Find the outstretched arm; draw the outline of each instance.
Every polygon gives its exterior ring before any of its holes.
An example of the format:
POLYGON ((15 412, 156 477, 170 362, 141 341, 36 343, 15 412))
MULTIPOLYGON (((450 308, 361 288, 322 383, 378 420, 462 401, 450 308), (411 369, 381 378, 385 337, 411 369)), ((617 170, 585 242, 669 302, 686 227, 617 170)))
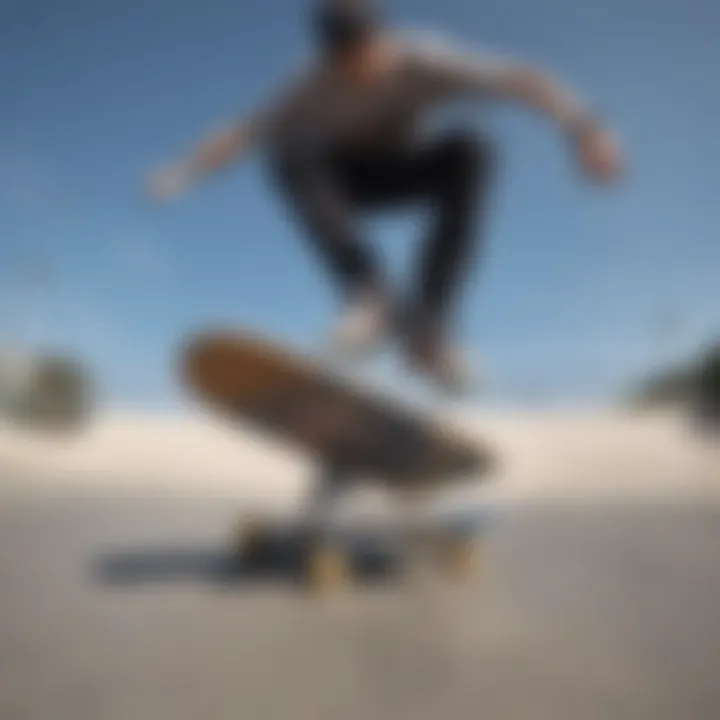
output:
POLYGON ((601 181, 610 181, 620 174, 622 162, 620 150, 611 134, 584 106, 575 94, 548 75, 532 67, 512 61, 456 52, 440 45, 426 47, 422 55, 422 63, 439 92, 451 95, 475 95, 505 98, 518 101, 554 120, 569 137, 576 151, 582 168, 590 178, 601 181))
POLYGON ((203 177, 219 170, 242 158, 252 145, 252 133, 249 125, 242 123, 213 133, 201 142, 193 152, 186 157, 156 170, 150 176, 147 189, 149 195, 155 200, 166 200, 180 195, 193 184, 203 177))
POLYGON ((303 69, 283 87, 265 106, 242 121, 236 122, 207 136, 187 157, 159 169, 151 174, 147 189, 150 196, 158 200, 168 199, 180 195, 193 184, 209 174, 216 172, 241 159, 251 150, 264 143, 286 123, 290 121, 295 107, 301 100, 306 84, 306 76, 303 69))
POLYGON ((575 149, 581 168, 590 179, 603 182, 615 180, 622 172, 622 158, 620 149, 613 136, 602 124, 599 119, 592 116, 572 93, 547 75, 529 67, 516 65, 510 65, 497 71, 496 83, 498 91, 555 120, 568 135, 575 149))

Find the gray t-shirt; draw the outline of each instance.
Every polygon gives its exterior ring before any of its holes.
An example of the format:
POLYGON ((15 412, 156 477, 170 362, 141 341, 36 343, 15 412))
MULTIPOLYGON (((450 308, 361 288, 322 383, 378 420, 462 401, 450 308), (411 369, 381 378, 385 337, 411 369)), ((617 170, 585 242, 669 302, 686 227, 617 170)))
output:
POLYGON ((480 53, 469 54, 433 38, 398 36, 391 41, 391 60, 387 72, 377 81, 361 86, 344 83, 321 64, 307 69, 284 89, 267 107, 251 117, 248 126, 253 144, 283 145, 303 141, 362 143, 397 143, 412 138, 417 132, 428 111, 445 102, 472 98, 479 99, 500 94, 508 89, 510 62, 480 53))

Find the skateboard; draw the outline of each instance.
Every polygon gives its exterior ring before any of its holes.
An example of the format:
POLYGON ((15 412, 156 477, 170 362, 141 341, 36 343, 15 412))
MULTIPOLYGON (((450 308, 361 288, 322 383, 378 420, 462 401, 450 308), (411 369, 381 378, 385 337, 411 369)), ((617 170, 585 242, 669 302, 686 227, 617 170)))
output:
POLYGON ((431 523, 417 521, 417 510, 438 491, 461 478, 486 478, 496 462, 494 453, 445 426, 355 384, 319 362, 247 332, 219 331, 200 333, 189 340, 181 353, 181 375, 191 394, 232 423, 244 424, 293 444, 308 453, 318 462, 320 485, 303 522, 275 523, 257 518, 243 519, 235 543, 239 558, 251 566, 277 556, 282 548, 295 548, 301 557, 302 576, 314 589, 339 587, 351 579, 362 552, 357 549, 384 542, 386 556, 403 556, 406 548, 423 546, 446 569, 459 576, 469 565, 478 523, 453 517, 431 523), (404 499, 402 530, 386 526, 381 532, 360 528, 350 529, 332 521, 330 508, 335 498, 359 479, 379 481, 404 499))

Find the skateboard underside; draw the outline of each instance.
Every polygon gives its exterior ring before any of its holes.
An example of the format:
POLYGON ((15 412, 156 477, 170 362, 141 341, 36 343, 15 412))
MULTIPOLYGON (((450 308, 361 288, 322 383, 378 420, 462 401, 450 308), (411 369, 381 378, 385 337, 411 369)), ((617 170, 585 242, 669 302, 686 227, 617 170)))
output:
POLYGON ((186 383, 200 399, 233 421, 253 424, 263 431, 299 445, 319 457, 325 466, 340 468, 348 475, 368 475, 397 484, 437 484, 460 475, 483 474, 493 465, 493 457, 488 449, 395 404, 352 385, 311 361, 297 357, 272 344, 247 336, 229 333, 209 333, 194 338, 187 347, 183 359, 183 374, 186 383))

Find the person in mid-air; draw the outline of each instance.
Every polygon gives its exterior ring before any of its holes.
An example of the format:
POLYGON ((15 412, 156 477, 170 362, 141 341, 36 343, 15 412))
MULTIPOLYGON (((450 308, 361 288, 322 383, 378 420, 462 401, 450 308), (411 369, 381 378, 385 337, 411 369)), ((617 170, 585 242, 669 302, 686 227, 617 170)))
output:
POLYGON ((265 108, 203 142, 188 159, 159 170, 151 180, 151 194, 160 199, 178 194, 202 175, 221 168, 255 147, 267 148, 273 175, 311 245, 337 284, 345 308, 331 335, 337 347, 352 353, 368 350, 392 333, 401 339, 409 364, 447 389, 462 388, 469 379, 467 362, 452 338, 452 319, 458 291, 472 261, 493 167, 493 150, 487 140, 471 130, 432 130, 425 126, 431 112, 459 100, 515 99, 553 119, 568 139, 587 177, 602 182, 612 181, 620 172, 621 156, 612 136, 568 91, 537 70, 512 61, 468 53, 424 38, 414 38, 389 30, 368 0, 315 0, 312 28, 319 48, 318 56, 265 108), (359 212, 401 206, 425 202, 433 213, 419 256, 416 280, 409 296, 398 301, 368 244, 359 236, 359 212))

